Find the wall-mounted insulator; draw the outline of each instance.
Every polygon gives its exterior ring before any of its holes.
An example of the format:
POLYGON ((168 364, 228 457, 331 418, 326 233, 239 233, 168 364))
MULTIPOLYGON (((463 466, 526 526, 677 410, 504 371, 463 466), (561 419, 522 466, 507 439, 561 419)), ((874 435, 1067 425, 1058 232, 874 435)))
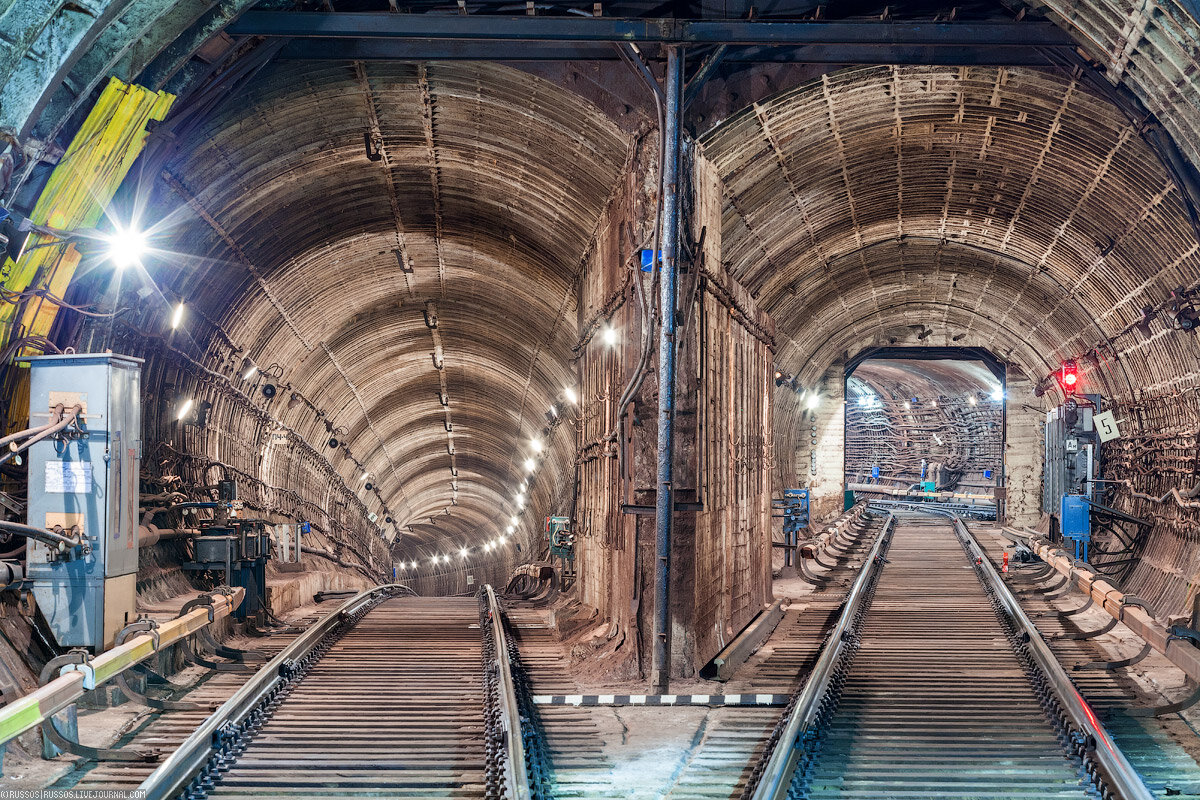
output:
POLYGON ((432 301, 427 303, 424 312, 425 324, 430 329, 436 329, 438 326, 438 319, 436 305, 432 301))
POLYGON ((440 345, 437 345, 432 355, 434 365, 437 370, 443 369, 444 365, 444 358, 443 351, 440 345))
POLYGON ((447 432, 453 432, 453 426, 451 422, 447 420, 448 421, 444 421, 444 427, 447 432))

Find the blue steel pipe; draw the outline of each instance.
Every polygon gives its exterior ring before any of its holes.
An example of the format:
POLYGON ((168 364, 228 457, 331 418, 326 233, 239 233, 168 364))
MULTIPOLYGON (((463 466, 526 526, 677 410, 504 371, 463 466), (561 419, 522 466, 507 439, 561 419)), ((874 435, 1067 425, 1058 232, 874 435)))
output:
POLYGON ((662 256, 660 283, 660 309, 661 317, 658 373, 659 391, 656 512, 654 638, 651 679, 656 693, 667 693, 669 686, 670 658, 670 554, 673 517, 673 423, 675 388, 677 261, 679 238, 679 212, 681 125, 683 79, 683 50, 679 46, 667 47, 667 61, 663 144, 665 151, 663 179, 662 256))

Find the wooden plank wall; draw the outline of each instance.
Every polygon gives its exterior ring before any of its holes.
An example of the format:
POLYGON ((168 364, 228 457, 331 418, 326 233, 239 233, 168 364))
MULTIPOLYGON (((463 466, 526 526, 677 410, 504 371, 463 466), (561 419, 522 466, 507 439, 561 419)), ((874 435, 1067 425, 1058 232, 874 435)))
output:
MULTIPOLYGON (((770 600, 770 477, 772 446, 771 391, 773 328, 752 297, 725 274, 720 257, 721 186, 713 170, 698 158, 686 216, 694 257, 681 266, 676 428, 676 500, 693 510, 677 511, 672 552, 672 672, 679 677, 695 674, 770 600)), ((654 516, 623 508, 654 506, 657 401, 656 358, 651 359, 643 385, 621 421, 617 402, 637 364, 641 342, 641 310, 632 282, 644 278, 633 265, 653 214, 653 186, 637 164, 653 165, 642 155, 606 210, 581 279, 579 370, 581 400, 578 431, 577 558, 580 600, 597 609, 611 639, 611 668, 625 678, 648 674, 653 610, 654 516), (602 332, 609 323, 619 331, 616 345, 604 344, 602 332)))
POLYGON ((641 617, 649 621, 649 604, 641 605, 645 577, 636 574, 636 518, 621 512, 625 485, 617 456, 622 438, 627 452, 633 452, 636 428, 629 423, 619 427, 618 402, 638 362, 642 336, 640 307, 635 297, 633 281, 641 275, 633 271, 634 254, 652 226, 654 197, 647 170, 656 161, 652 135, 643 139, 624 182, 617 189, 601 219, 592 250, 587 257, 580 282, 580 342, 577 354, 580 402, 577 429, 576 559, 579 600, 597 609, 601 620, 608 622, 613 654, 611 668, 622 677, 636 677, 642 669, 641 617), (619 334, 615 346, 604 343, 603 331, 610 324, 619 334), (608 438, 615 429, 620 432, 617 441, 608 438))
POLYGON ((696 514, 694 600, 695 661, 698 667, 707 662, 771 600, 771 474, 773 458, 772 411, 773 325, 746 290, 727 276, 721 261, 722 188, 715 171, 700 157, 695 168, 695 238, 702 243, 700 261, 695 265, 700 277, 694 314, 698 315, 696 357, 699 424, 699 495, 703 510, 696 514))

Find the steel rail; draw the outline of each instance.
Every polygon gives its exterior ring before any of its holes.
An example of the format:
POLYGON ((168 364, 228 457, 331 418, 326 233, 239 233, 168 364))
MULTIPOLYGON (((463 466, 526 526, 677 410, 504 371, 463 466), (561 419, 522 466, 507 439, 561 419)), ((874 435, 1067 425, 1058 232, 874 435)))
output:
POLYGON ((883 529, 877 537, 854 583, 843 604, 841 614, 797 699, 793 709, 769 757, 750 800, 787 800, 793 776, 803 754, 804 738, 818 713, 831 683, 835 669, 851 638, 851 628, 862 607, 870 586, 877 578, 885 563, 882 554, 895 529, 895 516, 889 514, 883 529))
POLYGON ((243 721, 267 696, 273 689, 286 681, 292 664, 308 654, 339 624, 370 604, 405 588, 398 584, 384 584, 357 594, 309 628, 264 666, 207 719, 138 787, 146 800, 163 800, 179 795, 215 752, 214 739, 227 727, 243 721))
POLYGON ((78 700, 87 692, 103 684, 167 646, 181 640, 217 620, 229 616, 242 602, 244 590, 239 588, 231 595, 216 593, 211 595, 212 605, 203 607, 161 625, 152 633, 144 633, 83 663, 64 666, 58 677, 0 709, 0 745, 35 727, 78 700))
POLYGON ((521 717, 510 663, 508 642, 503 623, 502 611, 492 585, 485 584, 483 590, 486 600, 495 650, 495 662, 499 679, 500 719, 505 731, 505 754, 508 767, 505 771, 505 783, 509 800, 530 800, 533 794, 530 784, 524 741, 521 730, 521 717))
POLYGON ((1026 646, 1076 730, 1085 736, 1090 756, 1101 772, 1108 788, 1121 800, 1152 800, 1153 796, 1132 766, 1115 743, 1085 699, 1081 696, 1048 644, 999 575, 987 554, 979 544, 961 519, 955 518, 953 522, 956 533, 971 555, 975 557, 980 570, 1013 622, 1028 640, 1026 646))

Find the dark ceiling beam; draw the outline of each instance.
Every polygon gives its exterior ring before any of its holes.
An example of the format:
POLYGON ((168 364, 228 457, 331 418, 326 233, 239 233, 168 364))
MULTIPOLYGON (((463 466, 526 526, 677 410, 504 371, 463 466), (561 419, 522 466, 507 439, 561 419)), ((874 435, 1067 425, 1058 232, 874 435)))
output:
POLYGON ((226 29, 230 35, 349 39, 385 39, 478 42, 630 42, 652 44, 716 44, 794 47, 800 45, 863 47, 885 46, 942 48, 971 47, 1069 47, 1074 45, 1065 32, 1050 23, 1037 21, 963 22, 830 21, 778 22, 769 21, 478 16, 405 14, 292 12, 248 12, 226 29))
MULTIPOLYGON (((486 61, 509 62, 574 61, 616 61, 618 53, 607 44, 563 44, 532 42, 515 49, 508 43, 451 41, 437 42, 391 39, 296 39, 284 46, 276 57, 283 60, 431 61, 486 61)), ((1012 46, 969 47, 877 45, 872 46, 817 45, 796 47, 732 47, 722 60, 728 63, 778 62, 824 64, 933 64, 947 66, 1046 66, 1051 63, 1044 48, 1012 46)))

